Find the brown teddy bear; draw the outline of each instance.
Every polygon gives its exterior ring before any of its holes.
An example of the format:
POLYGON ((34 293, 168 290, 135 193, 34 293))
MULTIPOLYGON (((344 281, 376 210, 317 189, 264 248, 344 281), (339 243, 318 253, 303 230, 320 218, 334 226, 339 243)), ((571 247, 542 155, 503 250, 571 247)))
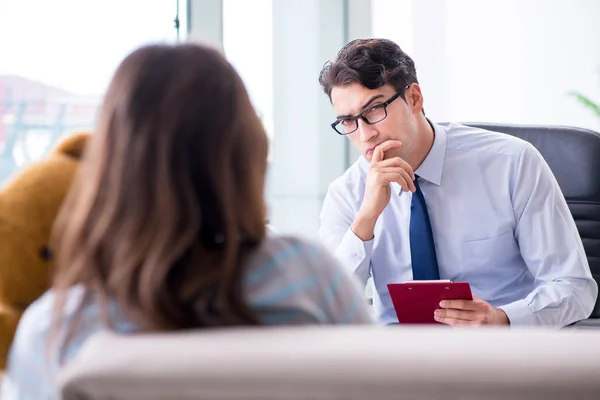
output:
POLYGON ((29 166, 14 176, 0 191, 0 377, 5 368, 8 351, 16 329, 17 324, 24 310, 50 286, 51 274, 49 270, 51 252, 47 246, 55 218, 72 182, 89 135, 85 133, 77 133, 65 139, 43 160, 29 166))

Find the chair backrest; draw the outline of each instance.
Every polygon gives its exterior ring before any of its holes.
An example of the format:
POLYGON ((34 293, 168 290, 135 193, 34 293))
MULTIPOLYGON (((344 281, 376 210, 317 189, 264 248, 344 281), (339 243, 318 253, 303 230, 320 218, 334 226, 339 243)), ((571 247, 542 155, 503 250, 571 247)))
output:
POLYGON ((250 399, 289 400, 435 399, 524 400, 599 399, 600 341, 596 332, 573 330, 510 329, 490 328, 466 330, 437 327, 329 326, 208 330, 183 333, 122 336, 101 334, 88 341, 77 356, 63 370, 56 381, 63 400, 135 400, 162 399, 177 400, 208 399, 246 400, 250 399))
MULTIPOLYGON (((483 123, 465 123, 465 125, 508 134, 518 137, 527 141, 537 148, 546 161, 555 176, 568 204, 577 226, 586 252, 593 277, 600 284, 600 133, 585 129, 563 126, 512 125, 483 123)), ((600 318, 600 300, 597 301, 591 318, 600 318)))

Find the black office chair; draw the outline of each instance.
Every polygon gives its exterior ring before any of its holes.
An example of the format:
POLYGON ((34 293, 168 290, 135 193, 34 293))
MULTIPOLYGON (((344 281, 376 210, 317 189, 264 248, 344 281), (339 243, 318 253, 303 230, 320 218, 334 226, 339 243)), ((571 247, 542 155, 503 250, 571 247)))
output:
MULTIPOLYGON (((586 252, 593 277, 600 284, 600 133, 580 128, 561 126, 510 125, 502 124, 479 123, 465 123, 465 125, 498 132, 506 133, 523 139, 534 145, 542 155, 553 172, 566 199, 579 231, 586 252)), ((600 327, 600 299, 598 299, 589 320, 578 323, 579 326, 591 325, 600 327)))

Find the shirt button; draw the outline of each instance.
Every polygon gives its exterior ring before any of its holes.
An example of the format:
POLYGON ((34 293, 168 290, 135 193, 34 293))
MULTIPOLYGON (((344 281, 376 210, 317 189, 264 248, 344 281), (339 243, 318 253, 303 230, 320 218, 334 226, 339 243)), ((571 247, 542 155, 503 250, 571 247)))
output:
POLYGON ((360 260, 362 258, 360 254, 356 253, 353 253, 352 256, 353 259, 356 260, 360 260))

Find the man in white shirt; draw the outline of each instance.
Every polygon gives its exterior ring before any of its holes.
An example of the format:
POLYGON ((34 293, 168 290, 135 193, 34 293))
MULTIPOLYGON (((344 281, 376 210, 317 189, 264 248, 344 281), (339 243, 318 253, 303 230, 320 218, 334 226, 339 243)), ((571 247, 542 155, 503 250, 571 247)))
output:
POLYGON ((354 40, 339 51, 337 59, 325 65, 318 79, 338 115, 332 126, 339 134, 346 135, 362 155, 344 174, 330 185, 322 210, 320 235, 339 260, 364 283, 372 276, 374 285, 374 308, 384 324, 398 323, 386 284, 414 279, 446 279, 469 282, 474 296, 473 301, 455 300, 442 302, 434 314, 437 321, 451 325, 538 325, 560 327, 588 317, 592 312, 599 288, 592 277, 580 237, 563 195, 551 171, 538 151, 529 143, 512 136, 454 124, 436 124, 424 117, 423 100, 412 59, 389 39, 354 40))

